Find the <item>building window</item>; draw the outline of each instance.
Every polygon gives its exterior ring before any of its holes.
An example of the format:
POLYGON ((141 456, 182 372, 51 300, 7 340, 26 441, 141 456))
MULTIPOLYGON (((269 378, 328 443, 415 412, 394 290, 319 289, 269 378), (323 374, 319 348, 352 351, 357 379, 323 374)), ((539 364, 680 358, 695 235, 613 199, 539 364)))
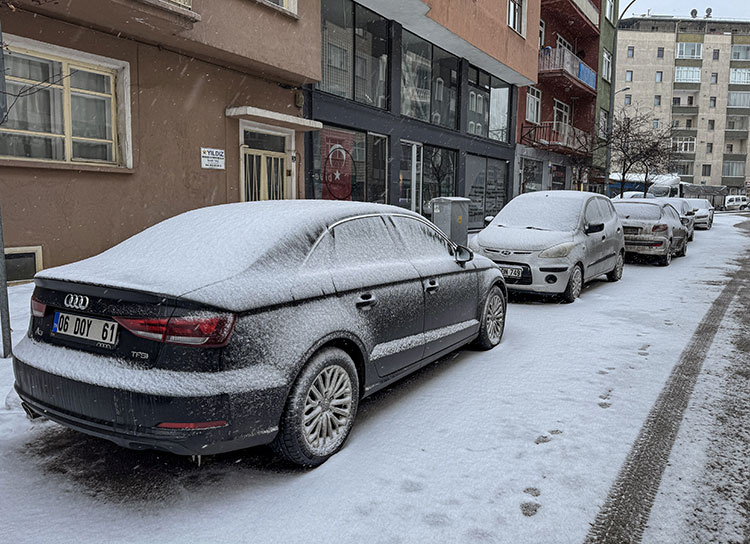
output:
POLYGON ((379 108, 387 108, 388 87, 387 80, 389 56, 388 51, 388 21, 368 10, 347 0, 342 1, 322 0, 323 67, 321 82, 317 84, 317 89, 379 108))
POLYGON ((707 154, 711 154, 713 151, 713 143, 707 143, 706 146, 706 152, 707 154))
POLYGON ((680 121, 678 120, 673 120, 672 123, 672 127, 675 128, 679 128, 680 126, 680 121))
MULTIPOLYGON (((264 3, 272 4, 279 7, 296 14, 297 12, 297 0, 260 0, 264 3)), ((180 0, 177 0, 178 3, 181 3, 180 0)))
POLYGON ((681 103, 681 97, 673 97, 672 105, 675 106, 679 106, 681 103))
POLYGON ((42 246, 31 246, 29 247, 17 247, 5 248, 5 260, 7 279, 8 282, 26 281, 31 280, 38 271, 42 270, 43 266, 42 259, 42 246))
POLYGON ((661 106, 661 95, 655 95, 654 98, 654 106, 661 106))
POLYGON ((544 20, 540 20, 539 41, 539 48, 540 50, 544 48, 545 40, 545 24, 544 20))
POLYGON ((608 110, 600 109, 599 120, 598 133, 600 138, 606 139, 608 135, 608 121, 609 115, 608 110))
POLYGON ((697 67, 676 66, 675 71, 675 82, 699 83, 701 76, 701 69, 697 67))
POLYGON ((711 175, 711 164, 703 164, 702 167, 702 176, 706 177, 710 177, 711 175))
POLYGON ((733 45, 731 51, 731 60, 750 60, 750 45, 733 45))
POLYGON ((6 96, 8 107, 7 117, 0 128, 0 156, 14 158, 43 160, 63 162, 123 163, 123 159, 118 152, 118 132, 122 127, 118 120, 116 91, 118 73, 117 69, 15 48, 11 46, 3 52, 6 71, 6 96))
POLYGON ((624 95, 624 104, 627 105, 631 105, 632 103, 632 95, 628 94, 624 95))
POLYGON ((628 82, 632 82, 633 80, 633 71, 628 70, 627 72, 626 70, 626 75, 625 80, 628 82))
POLYGON ((520 179, 521 177, 521 192, 524 193, 542 191, 543 174, 544 162, 525 158, 521 158, 520 179))
POLYGON ((711 76, 711 84, 717 84, 718 82, 718 73, 712 73, 711 76))
POLYGON ((524 34, 523 21, 525 14, 525 4, 524 0, 508 0, 508 25, 518 33, 522 35, 524 34))
POLYGON ((746 85, 750 84, 750 68, 733 69, 734 68, 730 70, 730 84, 741 84, 746 85))
POLYGON ((684 58, 693 59, 702 59, 702 49, 703 43, 678 42, 676 50, 676 58, 686 59, 684 58))
POLYGON ((615 18, 614 9, 615 0, 606 0, 606 9, 605 13, 606 17, 610 22, 614 23, 615 21, 614 16, 615 18))
POLYGON ((612 57, 610 52, 603 48, 602 63, 602 77, 606 82, 611 82, 612 57))
POLYGON ((456 103, 458 92, 458 58, 448 53, 411 33, 404 31, 402 37, 401 114, 450 128, 457 128, 456 103))
POLYGON ((541 123, 541 99, 542 95, 541 91, 533 87, 529 87, 527 90, 526 117, 527 121, 537 124, 541 123))
POLYGON ((726 153, 733 153, 733 144, 729 143, 730 144, 726 144, 726 153))
POLYGON ((634 46, 628 46, 627 51, 627 57, 630 58, 634 58, 634 46))
POLYGON ((750 92, 736 91, 730 91, 728 97, 728 107, 750 108, 750 92))
POLYGON ((717 98, 713 96, 712 95, 709 99, 709 107, 711 108, 715 108, 717 104, 717 98))
POLYGON ((729 177, 744 177, 745 173, 745 161, 724 161, 722 169, 722 176, 729 177))
POLYGON ((687 129, 691 129, 692 127, 692 119, 686 119, 686 123, 685 126, 687 129))
POLYGON ((720 50, 718 49, 713 49, 713 60, 719 60, 720 54, 720 50))
POLYGON ((553 124, 555 132, 567 133, 570 122, 570 106, 560 101, 555 99, 553 107, 553 124))
POLYGON ((673 152, 682 153, 695 153, 695 137, 676 137, 672 139, 672 148, 673 152))
POLYGON ((675 173, 681 176, 693 176, 693 171, 694 165, 693 161, 675 161, 674 166, 675 164, 675 173))
POLYGON ((715 129, 715 120, 708 120, 708 130, 711 131, 715 129))
POLYGON ((657 58, 664 58, 664 47, 658 47, 657 50, 657 58))
POLYGON ((661 82, 663 81, 663 72, 661 71, 657 71, 656 74, 656 82, 660 83, 661 82))
POLYGON ((387 202, 388 137, 325 126, 324 128, 313 133, 313 180, 315 199, 350 200, 383 203, 387 202))
POLYGON ((656 129, 660 128, 660 122, 658 119, 654 119, 652 123, 653 128, 656 129))
POLYGON ((468 102, 466 116, 470 133, 500 141, 507 142, 509 137, 510 115, 510 86, 499 79, 470 65, 468 73, 469 101, 468 102))

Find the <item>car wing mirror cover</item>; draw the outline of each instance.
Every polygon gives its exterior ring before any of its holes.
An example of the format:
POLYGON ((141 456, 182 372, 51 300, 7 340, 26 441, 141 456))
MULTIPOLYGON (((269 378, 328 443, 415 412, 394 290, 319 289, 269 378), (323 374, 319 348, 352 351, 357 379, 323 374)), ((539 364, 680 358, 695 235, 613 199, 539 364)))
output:
POLYGON ((488 215, 484 217, 484 224, 485 228, 487 226, 494 220, 495 216, 493 215, 488 215))
POLYGON ((594 223, 587 225, 585 229, 585 234, 590 234, 600 232, 604 230, 604 223, 594 223))
POLYGON ((455 249, 455 259, 457 263, 465 263, 470 261, 474 259, 474 254, 472 250, 464 246, 457 245, 455 249))

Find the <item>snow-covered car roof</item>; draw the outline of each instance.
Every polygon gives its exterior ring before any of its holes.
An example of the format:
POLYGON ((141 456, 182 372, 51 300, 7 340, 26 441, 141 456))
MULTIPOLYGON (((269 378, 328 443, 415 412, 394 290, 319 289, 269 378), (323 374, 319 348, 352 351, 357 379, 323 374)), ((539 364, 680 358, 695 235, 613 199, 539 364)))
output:
MULTIPOLYGON (((278 282, 281 275, 293 276, 300 266, 315 241, 325 229, 340 220, 359 215, 375 213, 414 213, 397 207, 370 203, 313 200, 285 200, 228 204, 195 209, 165 220, 131 237, 98 255, 76 262, 39 272, 35 277, 100 285, 118 288, 142 290, 168 296, 183 296, 207 286, 213 286, 253 269, 259 272, 259 289, 262 275, 269 283, 278 282)), ((184 296, 200 302, 227 307, 239 305, 229 300, 220 300, 214 295, 184 296)))

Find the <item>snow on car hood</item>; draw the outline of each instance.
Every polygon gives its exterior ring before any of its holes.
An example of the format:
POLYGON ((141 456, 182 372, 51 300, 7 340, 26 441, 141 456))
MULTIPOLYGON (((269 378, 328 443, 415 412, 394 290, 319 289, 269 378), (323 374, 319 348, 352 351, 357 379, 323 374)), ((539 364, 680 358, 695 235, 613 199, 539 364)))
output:
POLYGON ((481 248, 536 251, 542 250, 564 242, 572 241, 573 237, 572 232, 533 229, 518 227, 499 227, 491 224, 477 235, 477 242, 481 248))
POLYGON ((321 294, 320 282, 310 281, 299 282, 300 267, 315 240, 330 225, 344 218, 360 214, 389 212, 410 213, 399 208, 376 204, 304 200, 287 200, 228 204, 203 208, 187 212, 158 223, 98 255, 73 263, 41 271, 35 277, 143 291, 185 299, 237 311, 294 299, 291 292, 296 285, 305 285, 321 294))

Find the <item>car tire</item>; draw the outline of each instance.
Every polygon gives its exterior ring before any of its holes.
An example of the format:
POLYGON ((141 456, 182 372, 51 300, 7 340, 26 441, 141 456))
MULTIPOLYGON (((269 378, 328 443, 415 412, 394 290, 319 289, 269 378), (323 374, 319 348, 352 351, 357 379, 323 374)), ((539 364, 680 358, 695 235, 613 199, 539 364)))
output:
POLYGON ((692 233, 690 233, 689 237, 687 239, 688 242, 692 242, 694 239, 694 232, 692 233))
POLYGON ((583 285, 583 270, 580 264, 576 264, 571 274, 565 290, 562 295, 562 300, 566 303, 573 303, 580 295, 583 285))
POLYGON ((710 220, 707 227, 707 230, 710 230, 712 228, 713 220, 710 220))
POLYGON ((686 256, 688 243, 686 239, 681 248, 676 254, 677 257, 682 257, 686 256))
POLYGON ((479 335, 475 342, 475 346, 482 350, 488 350, 493 348, 500 343, 504 330, 507 306, 505 297, 501 288, 496 285, 489 290, 482 306, 482 314, 480 324, 479 335))
POLYGON ((664 256, 658 257, 657 264, 661 266, 667 266, 671 263, 672 255, 671 242, 668 242, 667 250, 664 256))
POLYGON ((290 392, 279 426, 279 432, 270 446, 280 457, 295 464, 307 467, 319 466, 342 448, 353 425, 359 403, 359 386, 357 370, 351 357, 341 349, 330 347, 318 351, 302 369, 290 392))
POLYGON ((616 266, 606 275, 608 282, 615 282, 619 281, 622 277, 624 266, 624 256, 622 252, 620 252, 617 257, 616 266))

